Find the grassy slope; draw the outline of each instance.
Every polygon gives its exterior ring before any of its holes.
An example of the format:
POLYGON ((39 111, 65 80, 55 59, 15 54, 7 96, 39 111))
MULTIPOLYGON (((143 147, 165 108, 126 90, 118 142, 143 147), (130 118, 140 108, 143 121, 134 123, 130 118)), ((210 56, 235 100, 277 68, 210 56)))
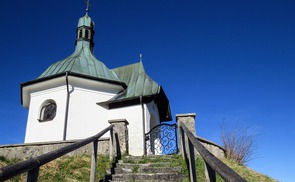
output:
MULTIPOLYGON (((236 172, 243 178, 247 181, 250 182, 277 182, 277 180, 275 180, 267 176, 260 173, 258 173, 242 165, 237 164, 237 163, 232 161, 228 159, 223 159, 222 161, 236 172)), ((197 180, 200 181, 205 181, 204 166, 204 162, 202 159, 198 159, 196 160, 196 164, 197 180)), ((222 182, 224 181, 217 173, 217 182, 222 182)))
MULTIPOLYGON (((77 156, 65 157, 53 161, 41 167, 40 172, 39 180, 42 181, 89 181, 91 157, 86 155, 78 157, 77 156)), ((250 182, 274 182, 277 181, 266 176, 256 172, 244 166, 238 164, 230 160, 224 159, 223 161, 245 179, 250 182)), ((110 163, 107 156, 99 156, 98 159, 97 176, 97 180, 102 179, 105 174, 105 169, 110 167, 110 163)), ((196 172, 198 177, 198 181, 205 181, 204 168, 204 163, 202 159, 196 159, 196 172)), ((183 161, 181 156, 175 155, 171 160, 171 166, 182 166, 183 168, 182 173, 188 175, 185 162, 183 161)), ((19 161, 15 160, 7 160, 0 156, 0 168, 14 163, 19 161)), ((25 181, 26 175, 22 175, 9 180, 14 182, 21 181, 25 181)), ((157 162, 161 162, 161 159, 151 160, 145 157, 141 163, 157 162)), ((219 182, 224 181, 217 174, 217 181, 219 182)), ((189 181, 188 178, 184 181, 189 181)))
MULTIPOLYGON (((91 161, 91 157, 87 155, 81 156, 68 156, 57 159, 45 165, 40 168, 39 176, 38 181, 55 181, 59 182, 63 181, 67 182, 80 181, 89 181, 91 161)), ((108 157, 104 156, 98 156, 97 162, 98 164, 96 178, 98 182, 105 174, 105 169, 110 167, 110 163, 108 157)), ((17 162, 16 160, 7 160, 0 156, 0 168, 11 164, 17 162)), ((12 179, 7 181, 17 182, 20 181, 25 181, 26 175, 23 174, 12 179)))
POLYGON ((267 176, 257 172, 242 165, 240 165, 230 160, 226 159, 224 159, 223 162, 233 169, 235 171, 241 176, 249 182, 277 182, 277 180, 275 180, 267 176))
MULTIPOLYGON (((275 182, 277 181, 265 175, 256 172, 242 165, 240 165, 232 161, 227 159, 223 159, 224 164, 225 163, 236 172, 245 179, 250 182, 275 182)), ((182 166, 182 173, 188 176, 188 171, 184 160, 182 160, 182 156, 178 155, 174 155, 172 158, 168 159, 164 159, 160 156, 156 158, 150 159, 147 157, 143 157, 142 160, 138 161, 138 163, 150 163, 165 162, 169 162, 171 167, 178 166, 182 166)), ((204 165, 204 161, 202 159, 198 158, 197 160, 196 158, 196 166, 197 180, 200 181, 205 181, 204 165)), ((217 175, 217 182, 222 182, 224 181, 221 177, 217 175)), ((190 181, 188 177, 183 181, 187 182, 190 181)), ((127 162, 132 163, 132 161, 124 160, 124 162, 127 162)))

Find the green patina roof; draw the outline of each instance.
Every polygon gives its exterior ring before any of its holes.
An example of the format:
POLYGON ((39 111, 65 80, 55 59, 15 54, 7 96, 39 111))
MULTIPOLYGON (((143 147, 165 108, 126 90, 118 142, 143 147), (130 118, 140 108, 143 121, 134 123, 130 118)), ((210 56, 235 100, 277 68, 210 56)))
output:
POLYGON ((80 74, 97 78, 102 79, 113 81, 120 81, 117 75, 106 67, 105 64, 96 59, 93 53, 93 49, 94 23, 87 14, 80 18, 78 24, 77 29, 76 48, 74 53, 68 57, 60 61, 53 64, 46 69, 38 78, 44 78, 56 75, 67 72, 70 72, 80 74))
POLYGON ((138 62, 130 65, 124 66, 118 68, 112 69, 118 76, 122 82, 124 82, 127 86, 124 92, 117 94, 114 98, 110 99, 107 103, 114 103, 126 100, 131 100, 141 96, 145 97, 154 96, 156 97, 151 97, 155 102, 157 104, 160 117, 160 121, 168 121, 172 120, 169 101, 162 87, 159 85, 148 76, 145 71, 142 62, 138 62))
POLYGON ((66 58, 65 59, 55 63, 50 66, 43 72, 39 78, 43 78, 59 74, 59 73, 68 72, 66 71, 71 72, 89 76, 115 81, 120 81, 120 80, 116 74, 105 66, 105 64, 96 59, 94 55, 93 55, 88 47, 81 47, 80 49, 76 49, 76 51, 70 56, 66 58))
POLYGON ((147 75, 144 69, 142 62, 138 62, 133 64, 113 69, 113 71, 117 74, 121 81, 125 83, 128 87, 124 94, 116 98, 116 100, 121 99, 136 97, 142 96, 146 96, 158 94, 160 90, 160 86, 147 75))
POLYGON ((171 120, 171 115, 169 102, 161 86, 151 79, 145 72, 142 62, 140 62, 116 68, 111 70, 106 67, 104 63, 95 58, 93 51, 93 47, 94 23, 87 14, 85 16, 79 19, 77 31, 76 48, 73 54, 66 58, 51 65, 35 80, 33 82, 41 81, 45 79, 59 75, 66 72, 75 73, 79 75, 83 75, 108 81, 113 81, 117 83, 125 83, 127 86, 124 91, 119 93, 107 102, 120 102, 126 100, 132 100, 141 96, 145 97, 154 96, 159 109, 160 117, 161 121, 171 120))
POLYGON ((76 48, 74 53, 68 57, 49 66, 37 79, 45 78, 57 75, 66 72, 70 72, 93 77, 113 81, 124 82, 128 86, 124 93, 119 94, 114 100, 144 96, 154 95, 160 92, 160 86, 149 77, 146 73, 143 66, 142 62, 137 63, 117 68, 111 70, 106 67, 105 64, 96 59, 93 53, 93 43, 92 45, 94 30, 94 23, 87 14, 80 18, 78 23, 77 30, 76 48), (90 30, 92 32, 90 40, 86 35, 85 32, 90 30), (83 32, 81 35, 81 31, 83 32))
POLYGON ((63 73, 69 72, 73 74, 84 75, 89 77, 101 79, 112 82, 126 84, 127 88, 106 102, 104 102, 109 104, 133 101, 137 100, 141 97, 146 98, 145 102, 150 102, 152 98, 158 106, 161 121, 171 120, 171 113, 168 99, 162 87, 150 78, 145 71, 142 62, 140 62, 112 69, 108 69, 105 64, 95 58, 93 51, 94 41, 93 43, 94 29, 94 23, 87 14, 85 16, 79 19, 77 30, 76 44, 76 48, 73 54, 66 58, 51 65, 40 75, 36 81, 38 81, 59 75, 63 73))
POLYGON ((78 24, 77 29, 76 48, 73 54, 66 58, 53 64, 46 69, 37 79, 46 78, 61 74, 67 72, 69 72, 92 77, 111 81, 122 82, 126 84, 127 86, 126 90, 118 95, 112 99, 113 101, 118 100, 138 97, 143 96, 148 96, 155 95, 160 93, 161 87, 147 75, 144 69, 142 62, 140 62, 117 68, 111 70, 106 67, 105 64, 96 59, 93 53, 93 44, 92 44, 94 32, 94 23, 87 14, 80 18, 78 24), (91 37, 86 36, 86 31, 91 31, 91 37))
POLYGON ((78 23, 78 27, 84 26, 93 27, 94 29, 94 22, 92 20, 88 15, 87 13, 86 15, 80 18, 78 23))

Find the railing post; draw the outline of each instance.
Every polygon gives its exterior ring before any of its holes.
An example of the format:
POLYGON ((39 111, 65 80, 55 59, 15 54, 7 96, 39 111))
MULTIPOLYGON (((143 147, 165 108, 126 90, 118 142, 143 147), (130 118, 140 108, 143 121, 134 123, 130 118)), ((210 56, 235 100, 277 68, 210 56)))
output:
POLYGON ((190 182, 196 182, 197 180, 196 175, 195 164, 194 147, 193 145, 187 136, 186 136, 182 127, 183 123, 179 123, 179 129, 180 143, 181 151, 183 158, 186 162, 187 166, 189 170, 189 172, 190 182))
MULTIPOLYGON (((182 128, 182 127, 179 126, 179 134, 180 142, 180 146, 181 150, 180 148, 181 151, 180 151, 183 157, 183 159, 187 158, 184 156, 186 156, 185 147, 185 139, 184 132, 182 128)), ((181 125, 180 123, 179 125, 181 125)))
POLYGON ((216 182, 216 172, 204 161, 205 170, 205 174, 206 180, 208 182, 216 182))
POLYGON ((110 137, 109 152, 109 156, 111 163, 113 160, 113 149, 114 145, 113 147, 114 142, 113 129, 113 127, 110 131, 110 137))
POLYGON ((179 149, 180 151, 178 144, 178 138, 179 132, 177 136, 177 133, 178 129, 177 126, 178 126, 176 122, 175 127, 175 139, 176 143, 175 141, 176 145, 176 153, 175 151, 176 154, 179 153, 179 149))
MULTIPOLYGON (((193 145, 197 150, 206 163, 208 163, 207 167, 209 166, 216 172, 226 181, 233 181, 242 182, 246 181, 234 171, 221 161, 217 158, 201 144, 189 130, 186 125, 181 125, 182 128, 184 132, 190 143, 189 142, 189 152, 192 153, 191 151, 191 147, 190 146, 193 145)), ((208 168, 210 172, 211 169, 208 168)), ((187 149, 185 148, 184 148, 185 150, 187 149)))
POLYGON ((38 180, 39 171, 39 167, 33 169, 29 171, 28 170, 27 178, 27 182, 37 182, 38 180))
POLYGON ((90 178, 90 182, 95 182, 96 173, 97 161, 97 152, 98 140, 94 140, 96 141, 93 141, 92 158, 91 163, 91 169, 90 178))
POLYGON ((109 120, 108 122, 114 126, 113 129, 112 138, 113 136, 113 155, 117 157, 119 159, 122 155, 127 154, 129 153, 128 144, 128 130, 127 125, 129 124, 127 120, 125 119, 115 119, 113 120, 109 120))
MULTIPOLYGON (((176 120, 178 124, 178 128, 180 131, 180 125, 182 124, 186 125, 189 129, 194 135, 196 134, 195 125, 195 120, 196 114, 194 113, 189 113, 187 114, 177 114, 176 116, 176 120)), ((183 147, 182 146, 183 142, 182 144, 182 135, 179 135, 180 139, 180 144, 179 142, 180 146, 178 146, 182 149, 183 147)), ((180 152, 184 152, 185 151, 181 150, 180 152)))
POLYGON ((194 147, 192 143, 189 139, 190 138, 187 138, 188 146, 188 153, 189 165, 190 181, 192 182, 196 182, 197 180, 196 176, 195 163, 194 151, 194 147))
MULTIPOLYGON (((38 180, 39 167, 70 152, 74 151, 92 142, 96 141, 107 132, 111 131, 110 143, 112 144, 109 146, 112 147, 113 139, 113 132, 112 128, 115 126, 111 125, 95 135, 82 140, 80 140, 72 144, 65 146, 61 148, 47 153, 22 162, 19 162, 15 164, 8 166, 6 166, 0 169, 0 181, 3 181, 11 178, 17 175, 27 172, 27 181, 30 182, 34 182, 38 180)), ((112 148, 111 147, 110 154, 110 158, 112 159, 113 152, 112 148)), ((94 156, 97 152, 97 147, 96 145, 94 151, 94 156)))

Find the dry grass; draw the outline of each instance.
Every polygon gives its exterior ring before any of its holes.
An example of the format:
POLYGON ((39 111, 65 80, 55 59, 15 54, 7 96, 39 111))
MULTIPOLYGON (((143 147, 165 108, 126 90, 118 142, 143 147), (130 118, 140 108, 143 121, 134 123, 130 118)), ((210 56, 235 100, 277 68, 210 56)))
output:
MULTIPOLYGON (((236 172, 243 178, 248 182, 279 182, 267 176, 260 173, 258 173, 248 168, 243 165, 228 159, 222 159, 222 161, 236 172)), ((196 166, 197 181, 201 181, 202 182, 207 180, 205 180, 205 176, 204 169, 205 171, 204 163, 203 159, 199 158, 197 158, 195 164, 197 165, 196 166)), ((185 163, 184 162, 183 168, 186 168, 183 170, 184 174, 188 177, 183 181, 185 182, 189 182, 188 173, 185 163)), ((216 175, 216 181, 219 182, 224 182, 224 181, 217 173, 216 175)))
POLYGON ((256 172, 253 170, 241 164, 239 164, 231 160, 227 159, 223 159, 222 161, 231 168, 235 171, 241 176, 249 182, 278 182, 278 181, 260 173, 256 172))
MULTIPOLYGON (((89 181, 91 157, 86 155, 84 156, 67 156, 53 161, 41 167, 40 170, 39 181, 63 181, 68 182, 89 181)), ((265 175, 256 172, 246 167, 231 160, 227 159, 223 159, 222 161, 249 182, 277 182, 277 181, 265 175)), ((97 182, 104 177, 105 173, 105 169, 110 167, 110 163, 107 156, 98 156, 97 177, 97 182)), ((196 161, 196 170, 198 181, 205 181, 204 168, 204 161, 199 158, 196 161)), ((183 166, 182 174, 188 175, 188 172, 186 168, 185 162, 183 161, 181 156, 175 155, 171 160, 171 166, 183 166)), ((17 160, 7 160, 0 156, 0 168, 11 164, 17 162, 17 160)), ((17 182, 26 181, 26 174, 21 175, 7 181, 12 182, 17 182)), ((161 160, 152 161, 148 158, 143 158, 143 162, 161 162, 161 160)), ((217 174, 217 181, 220 182, 225 181, 220 178, 217 174)), ((184 181, 189 181, 188 178, 184 181)))
POLYGON ((256 144, 258 135, 255 133, 251 127, 242 127, 238 122, 233 120, 231 124, 232 125, 226 125, 223 121, 220 126, 221 128, 221 137, 220 135, 225 151, 225 157, 238 162, 236 163, 245 164, 251 160, 252 160, 254 156, 253 156, 256 149, 256 144))
MULTIPOLYGON (((89 181, 90 175, 91 161, 91 157, 87 155, 82 156, 67 156, 57 159, 46 164, 40 167, 39 175, 38 180, 41 181, 61 181, 66 182, 85 181, 89 181)), ((98 160, 96 180, 98 181, 104 177, 106 169, 110 167, 110 163, 108 157, 104 156, 98 156, 98 160)), ((0 167, 6 166, 16 162, 15 160, 7 160, 1 156, 0 161, 0 167)), ((13 182, 26 181, 26 173, 21 175, 6 181, 13 182)))

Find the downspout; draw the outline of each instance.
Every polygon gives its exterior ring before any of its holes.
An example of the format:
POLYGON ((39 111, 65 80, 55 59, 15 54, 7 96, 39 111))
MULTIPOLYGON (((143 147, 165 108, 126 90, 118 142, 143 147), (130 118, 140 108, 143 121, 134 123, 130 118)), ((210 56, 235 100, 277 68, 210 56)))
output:
POLYGON ((140 102, 142 109, 142 119, 143 133, 143 143, 144 155, 147 155, 146 149, 146 145, 145 132, 145 114, 143 100, 141 95, 140 97, 140 102))
POLYGON ((66 72, 66 78, 67 94, 66 106, 65 115, 64 129, 63 136, 63 140, 66 140, 67 130, 68 116, 69 104, 70 94, 69 87, 68 76, 68 72, 66 72))

